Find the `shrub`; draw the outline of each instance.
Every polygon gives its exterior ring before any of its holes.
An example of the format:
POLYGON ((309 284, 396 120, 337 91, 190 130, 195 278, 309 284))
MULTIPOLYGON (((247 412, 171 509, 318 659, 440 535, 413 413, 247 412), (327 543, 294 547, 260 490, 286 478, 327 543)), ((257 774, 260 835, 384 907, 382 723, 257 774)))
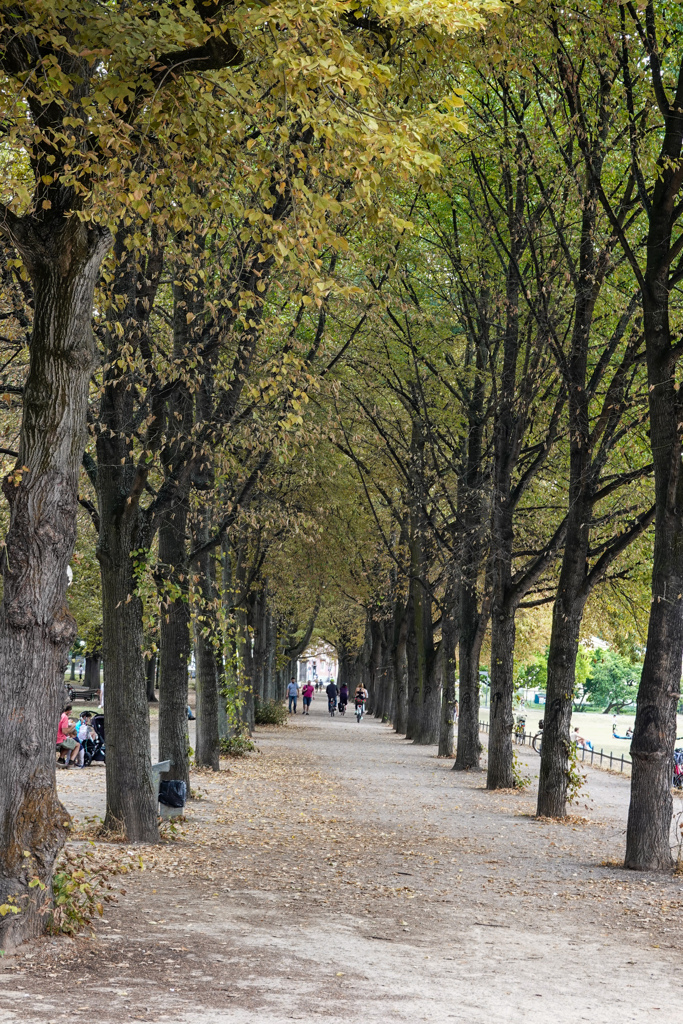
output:
POLYGON ((234 757, 241 757, 256 749, 254 743, 247 734, 237 734, 228 738, 221 740, 220 747, 221 753, 227 756, 234 757))
POLYGON ((103 916, 104 905, 115 901, 117 897, 112 878, 143 867, 142 858, 118 860, 110 856, 96 856, 94 851, 81 852, 67 846, 60 855, 55 866, 52 883, 53 901, 48 922, 48 931, 53 934, 76 935, 97 915, 103 916))
POLYGON ((260 725, 276 725, 280 726, 285 724, 287 720, 287 710, 282 702, 275 700, 262 702, 258 701, 255 704, 255 724, 260 725))

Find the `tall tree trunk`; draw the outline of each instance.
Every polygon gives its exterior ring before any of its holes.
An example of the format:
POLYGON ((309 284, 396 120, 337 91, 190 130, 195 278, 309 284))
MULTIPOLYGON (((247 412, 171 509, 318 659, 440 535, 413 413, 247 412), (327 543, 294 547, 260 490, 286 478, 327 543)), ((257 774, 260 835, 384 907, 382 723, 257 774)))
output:
POLYGON ((396 624, 395 642, 394 649, 394 669, 396 700, 396 706, 394 720, 394 729, 397 734, 405 734, 407 729, 408 697, 408 671, 406 645, 407 641, 408 621, 406 610, 403 608, 396 624))
POLYGON ((488 754, 487 789, 514 788, 514 779, 512 771, 513 751, 512 747, 513 715, 515 622, 514 613, 504 603, 493 611, 491 625, 490 719, 488 754))
MULTIPOLYGON (((537 808, 538 816, 561 818, 566 816, 569 762, 571 747, 570 730, 576 661, 584 603, 573 588, 562 579, 571 573, 564 571, 564 564, 554 608, 548 664, 547 694, 543 717, 543 739, 537 808)), ((574 568, 583 575, 583 566, 574 568)), ((567 545, 571 538, 568 533, 567 545)))
POLYGON ((84 684, 90 688, 99 690, 101 682, 101 655, 99 651, 86 656, 85 663, 84 684))
POLYGON ((454 607, 454 594, 447 592, 444 603, 444 609, 442 627, 441 655, 442 659, 442 699, 438 754, 440 756, 449 757, 453 755, 455 748, 455 712, 456 692, 455 685, 456 663, 455 651, 457 636, 457 607, 454 607))
POLYGON ((479 736, 480 687, 479 670, 480 657, 487 616, 485 610, 479 611, 476 591, 464 586, 460 598, 460 609, 461 619, 459 643, 459 708, 457 750, 453 770, 479 770, 481 747, 479 736))
MULTIPOLYGON (((197 765, 207 766, 219 771, 220 744, 219 727, 219 670, 218 661, 221 649, 221 638, 217 620, 217 607, 218 597, 215 584, 215 552, 207 550, 200 556, 196 569, 198 577, 199 604, 195 614, 195 631, 197 659, 196 688, 197 703, 196 714, 196 745, 195 758, 197 765)), ((195 534, 195 546, 208 540, 208 518, 203 516, 200 528, 195 534)))
POLYGON ((31 278, 34 294, 34 318, 28 375, 24 389, 19 456, 15 470, 4 479, 3 489, 11 514, 2 561, 4 588, 0 617, 0 715, 5 727, 0 752, 0 822, 0 903, 14 898, 22 911, 0 919, 0 946, 6 949, 42 931, 46 921, 39 908, 45 899, 39 888, 28 888, 33 876, 49 888, 54 860, 64 841, 66 813, 58 800, 55 784, 55 738, 63 694, 68 650, 76 636, 76 625, 66 606, 67 569, 75 544, 79 473, 85 439, 88 391, 93 362, 91 323, 94 285, 110 241, 108 233, 87 226, 76 218, 48 218, 44 223, 5 218, 5 231, 10 230, 31 278))
POLYGON ((187 598, 188 588, 187 549, 186 536, 188 512, 188 504, 186 500, 177 505, 172 512, 167 513, 159 529, 159 550, 160 572, 172 589, 167 595, 161 592, 162 602, 160 622, 159 754, 160 760, 171 760, 171 766, 164 778, 185 781, 189 795, 190 788, 189 767, 189 741, 187 712, 188 696, 188 667, 191 647, 189 606, 187 598))
POLYGON ((248 615, 246 610, 238 608, 235 613, 239 662, 240 669, 239 673, 240 695, 243 702, 242 707, 242 721, 251 733, 254 728, 254 702, 253 679, 253 664, 252 641, 248 623, 248 615))
MULTIPOLYGON (((681 108, 683 93, 683 65, 679 65, 676 92, 668 102, 658 168, 648 213, 647 261, 642 290, 649 391, 650 437, 654 463, 656 510, 651 607, 646 651, 638 696, 631 752, 632 760, 631 795, 628 818, 625 867, 640 870, 668 869, 671 865, 670 829, 672 816, 671 779, 683 651, 683 476, 681 461, 681 425, 683 421, 683 402, 675 375, 678 341, 671 332, 670 309, 673 229, 681 214, 681 186, 680 163, 683 144, 683 118, 681 108)), ((661 87, 660 58, 649 60, 656 89, 661 87)), ((647 43, 657 51, 655 11, 647 43)), ((680 255, 675 254, 675 266, 678 271, 680 255)), ((664 35, 663 19, 658 30, 664 35)))
POLYGON ((139 344, 145 333, 163 262, 160 248, 155 248, 146 261, 128 247, 129 231, 118 232, 114 249, 116 273, 112 289, 113 297, 106 318, 112 324, 105 334, 105 356, 104 383, 100 404, 100 427, 96 437, 97 464, 93 468, 86 457, 85 466, 97 491, 100 523, 97 550, 100 565, 103 601, 103 646, 106 668, 105 725, 107 750, 106 825, 113 830, 122 828, 130 842, 158 842, 156 791, 153 782, 145 665, 143 660, 144 640, 141 602, 136 596, 135 554, 150 543, 144 535, 144 518, 139 505, 138 466, 130 450, 130 431, 135 418, 135 389, 128 375, 128 359, 121 360, 121 337, 129 347, 139 344))
POLYGON ((154 651, 146 660, 145 666, 147 698, 148 703, 157 703, 156 691, 157 673, 157 655, 154 651))

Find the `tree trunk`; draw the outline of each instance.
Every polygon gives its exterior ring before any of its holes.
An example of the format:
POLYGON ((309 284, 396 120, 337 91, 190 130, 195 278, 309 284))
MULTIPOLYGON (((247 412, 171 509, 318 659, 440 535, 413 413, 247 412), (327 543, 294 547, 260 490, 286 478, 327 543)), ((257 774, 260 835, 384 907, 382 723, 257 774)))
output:
POLYGON ((484 611, 479 612, 476 591, 464 586, 460 597, 461 621, 459 644, 459 710, 456 760, 453 766, 454 770, 479 770, 481 747, 479 736, 480 686, 479 673, 479 661, 484 632, 482 619, 485 615, 484 611))
MULTIPOLYGON (((681 188, 680 165, 683 136, 680 97, 683 92, 683 67, 679 67, 677 84, 669 102, 648 219, 647 257, 643 293, 644 328, 649 388, 650 435, 654 466, 656 509, 651 608, 646 651, 638 696, 631 752, 632 758, 631 796, 628 819, 625 867, 640 870, 668 869, 671 865, 670 833, 672 814, 671 782, 683 648, 683 480, 681 469, 681 425, 683 421, 683 402, 675 375, 677 338, 671 333, 670 308, 673 228, 681 214, 680 194, 681 188)), ((650 61, 652 77, 662 77, 658 62, 650 61)), ((654 25, 650 42, 657 48, 654 25)))
POLYGON ((139 468, 130 450, 130 429, 135 417, 135 390, 128 375, 128 360, 120 360, 122 343, 135 347, 144 333, 159 278, 161 260, 157 251, 158 265, 138 260, 139 254, 128 248, 129 231, 119 231, 115 244, 115 277, 107 320, 122 327, 119 334, 113 327, 105 332, 105 357, 104 384, 100 401, 100 428, 96 438, 97 471, 87 470, 97 490, 100 522, 97 550, 100 565, 103 601, 103 648, 106 666, 105 724, 106 738, 106 825, 113 830, 123 829, 130 842, 158 842, 156 793, 153 780, 146 677, 143 657, 144 643, 142 605, 137 594, 136 561, 138 550, 147 546, 139 501, 134 497, 139 468))
POLYGON ((401 615, 396 627, 396 641, 394 647, 394 671, 396 698, 396 704, 394 720, 394 729, 397 734, 405 734, 407 727, 408 697, 408 670, 406 648, 408 624, 407 616, 404 611, 401 615))
POLYGON ((4 724, 4 738, 0 750, 0 822, 0 903, 14 898, 22 911, 0 919, 0 946, 6 949, 44 930, 45 918, 39 908, 45 897, 39 888, 28 888, 33 876, 49 888, 54 860, 64 841, 66 813, 58 800, 55 784, 55 737, 63 696, 68 651, 76 635, 76 625, 66 606, 67 568, 75 545, 79 471, 85 439, 88 391, 93 362, 91 323, 94 286, 111 239, 106 231, 92 229, 77 219, 55 217, 42 223, 7 219, 5 230, 10 230, 31 278, 34 294, 34 317, 28 377, 24 388, 20 446, 16 469, 2 482, 11 518, 2 559, 4 589, 0 617, 0 716, 4 724))
POLYGON ((382 718, 385 698, 384 693, 385 677, 383 671, 384 654, 383 641, 384 637, 381 620, 374 615, 370 622, 371 645, 369 663, 370 684, 368 690, 373 694, 373 713, 376 718, 382 718))
POLYGON ((248 616, 246 611, 240 608, 236 610, 235 616, 237 629, 237 637, 239 661, 239 679, 240 695, 242 702, 242 720, 249 732, 253 732, 254 726, 253 660, 252 645, 252 640, 248 624, 248 616))
POLYGON ((105 703, 106 769, 106 805, 105 826, 112 831, 123 831, 129 842, 158 842, 156 794, 154 790, 151 767, 150 725, 143 657, 142 605, 138 597, 133 597, 136 583, 125 533, 112 526, 111 517, 105 510, 106 501, 101 504, 102 511, 98 549, 102 582, 104 651, 107 668, 105 703))
POLYGON ((188 583, 186 531, 189 504, 184 500, 178 504, 172 512, 167 513, 159 529, 159 551, 160 569, 164 579, 172 589, 168 594, 161 593, 162 603, 160 623, 159 755, 159 760, 171 760, 171 767, 163 778, 186 781, 188 795, 190 790, 189 767, 189 743, 187 710, 188 698, 188 666, 191 649, 189 607, 187 599, 188 583))
POLYGON ((147 698, 148 703, 157 703, 156 693, 157 659, 157 654, 153 653, 147 658, 145 667, 147 698))
POLYGON ((491 635, 490 719, 488 754, 487 789, 514 788, 514 779, 512 771, 512 733, 514 723, 512 709, 514 690, 514 664, 515 624, 514 613, 504 605, 492 614, 491 635))
MULTIPOLYGON (((206 551, 200 556, 197 566, 199 599, 200 603, 195 615, 195 629, 197 664, 196 675, 196 745, 195 758, 197 765, 207 766, 219 771, 220 744, 219 729, 219 677, 218 662, 221 646, 221 639, 217 621, 217 593, 215 585, 215 555, 213 551, 206 551)), ((195 535, 195 544, 204 543, 208 538, 208 518, 195 535)))
POLYGON ((97 652, 86 656, 85 662, 84 685, 99 690, 101 682, 101 654, 97 652))
POLYGON ((665 257, 670 239, 660 246, 667 228, 652 215, 648 245, 648 290, 643 300, 649 388, 650 434, 655 476, 656 511, 651 603, 646 652, 638 695, 631 751, 632 761, 631 794, 628 819, 625 867, 640 870, 663 870, 671 867, 670 833, 673 808, 671 793, 672 763, 676 737, 676 712, 679 698, 683 649, 683 494, 680 429, 683 418, 683 406, 675 380, 668 306, 668 263, 664 260, 664 269, 657 268, 657 262, 665 257))
POLYGON ((457 631, 456 611, 453 607, 453 603, 447 592, 445 600, 441 647, 442 667, 442 699, 438 755, 451 758, 455 749, 455 708, 456 696, 455 681, 456 665, 455 650, 457 631))

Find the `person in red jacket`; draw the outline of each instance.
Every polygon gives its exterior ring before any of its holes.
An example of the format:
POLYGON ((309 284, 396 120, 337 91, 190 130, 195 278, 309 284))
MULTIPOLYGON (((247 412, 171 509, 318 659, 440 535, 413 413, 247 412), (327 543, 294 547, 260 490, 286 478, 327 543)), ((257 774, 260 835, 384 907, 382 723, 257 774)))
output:
POLYGON ((310 714, 310 708, 311 702, 314 692, 314 687, 311 682, 307 682, 304 686, 302 691, 303 699, 303 714, 306 715, 310 714))

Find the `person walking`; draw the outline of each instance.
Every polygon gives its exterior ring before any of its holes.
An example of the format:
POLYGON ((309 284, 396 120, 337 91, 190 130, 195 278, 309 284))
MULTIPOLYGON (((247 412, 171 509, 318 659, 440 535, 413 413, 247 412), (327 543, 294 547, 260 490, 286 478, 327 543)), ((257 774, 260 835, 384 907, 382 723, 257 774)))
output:
POLYGON ((333 716, 337 704, 338 688, 332 679, 326 688, 326 692, 328 697, 328 709, 333 716))
POLYGON ((302 691, 303 699, 303 715, 309 715, 311 702, 314 692, 314 685, 309 681, 304 686, 302 691))
POLYGON ((287 693, 289 702, 289 713, 297 714, 297 702, 299 693, 299 689, 294 677, 292 677, 287 689, 287 693))

